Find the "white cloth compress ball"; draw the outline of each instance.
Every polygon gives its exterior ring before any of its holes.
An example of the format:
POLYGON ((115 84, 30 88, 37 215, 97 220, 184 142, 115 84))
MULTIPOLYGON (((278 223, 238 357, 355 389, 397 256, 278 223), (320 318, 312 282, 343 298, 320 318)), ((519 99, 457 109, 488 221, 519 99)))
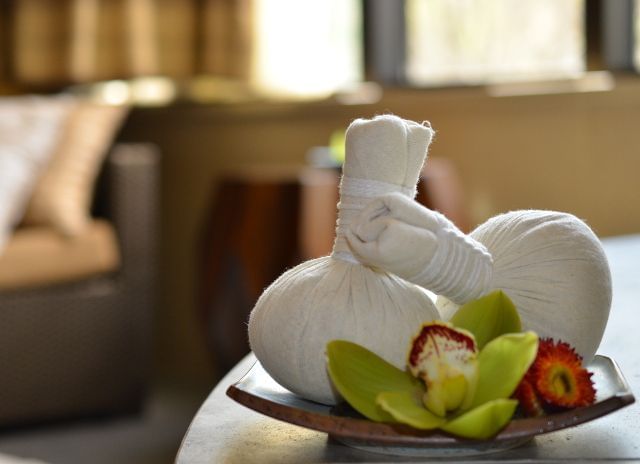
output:
MULTIPOLYGON (((583 221, 568 213, 536 210, 525 210, 506 213, 493 217, 470 233, 471 237, 484 245, 493 257, 493 274, 489 289, 503 289, 511 298, 519 311, 525 328, 533 330, 543 337, 549 337, 567 342, 588 362, 593 358, 601 342, 608 319, 612 300, 611 274, 603 248, 597 236, 583 221)), ((444 318, 452 316, 457 306, 443 297, 437 304, 442 309, 444 318)))
POLYGON ((281 385, 302 397, 326 404, 335 404, 340 397, 332 386, 326 370, 325 346, 332 339, 345 339, 361 344, 400 368, 405 367, 408 343, 423 322, 439 318, 436 308, 426 292, 421 288, 394 275, 364 266, 350 253, 344 235, 351 221, 373 197, 396 191, 410 199, 414 197, 416 184, 432 135, 431 127, 407 121, 386 114, 370 120, 355 120, 346 132, 346 158, 341 182, 337 234, 332 255, 308 261, 286 272, 264 291, 251 314, 249 324, 249 340, 253 351, 267 372, 281 385))
POLYGON ((444 319, 450 319, 460 305, 500 288, 512 299, 520 314, 525 329, 533 330, 543 337, 550 337, 570 343, 587 362, 591 360, 601 341, 607 322, 611 304, 611 278, 607 260, 599 240, 586 224, 571 214, 549 211, 528 210, 511 212, 491 218, 467 236, 445 217, 403 197, 391 194, 372 201, 353 223, 347 235, 352 251, 362 262, 394 273, 439 295, 436 305, 444 319))

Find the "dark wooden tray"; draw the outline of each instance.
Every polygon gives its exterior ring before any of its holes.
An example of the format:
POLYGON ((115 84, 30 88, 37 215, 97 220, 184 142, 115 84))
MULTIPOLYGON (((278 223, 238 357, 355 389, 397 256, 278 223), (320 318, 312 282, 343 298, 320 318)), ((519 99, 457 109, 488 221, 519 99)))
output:
POLYGON ((298 397, 275 382, 258 362, 236 383, 228 388, 227 395, 242 405, 269 416, 292 424, 327 433, 333 438, 350 446, 387 454, 422 456, 458 456, 494 452, 515 447, 538 435, 581 424, 611 413, 636 401, 615 361, 608 357, 597 355, 589 366, 597 392, 597 400, 593 405, 557 413, 538 418, 515 418, 503 430, 490 440, 474 440, 458 438, 439 431, 421 431, 405 425, 373 422, 364 418, 345 404, 332 407, 308 401, 298 397))

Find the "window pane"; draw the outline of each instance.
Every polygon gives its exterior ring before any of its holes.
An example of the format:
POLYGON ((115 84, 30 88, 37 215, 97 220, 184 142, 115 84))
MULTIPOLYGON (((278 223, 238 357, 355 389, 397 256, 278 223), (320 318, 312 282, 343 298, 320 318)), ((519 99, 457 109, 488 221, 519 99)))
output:
POLYGON ((422 85, 450 83, 467 83, 574 76, 585 70, 584 0, 407 0, 407 78, 412 83, 422 85))
POLYGON ((326 94, 362 79, 361 9, 359 0, 256 0, 255 24, 255 55, 252 74, 254 84, 273 93, 305 96, 326 94))

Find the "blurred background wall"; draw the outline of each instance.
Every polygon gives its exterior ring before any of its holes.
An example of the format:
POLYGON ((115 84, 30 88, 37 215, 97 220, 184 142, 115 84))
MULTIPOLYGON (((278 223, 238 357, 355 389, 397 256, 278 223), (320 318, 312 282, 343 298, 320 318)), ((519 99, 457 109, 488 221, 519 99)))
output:
POLYGON ((437 134, 428 156, 448 158, 456 165, 470 221, 475 225, 498 213, 516 209, 530 208, 568 211, 585 220, 601 237, 640 232, 640 189, 637 177, 640 170, 640 133, 636 130, 640 105, 640 82, 620 79, 615 90, 607 93, 504 97, 490 97, 482 90, 452 90, 432 92, 390 89, 377 104, 349 106, 336 104, 262 105, 237 111, 224 109, 186 108, 170 112, 152 110, 135 113, 123 136, 133 139, 151 139, 162 145, 165 155, 164 167, 163 256, 165 276, 164 295, 167 312, 160 322, 166 324, 162 332, 173 335, 161 338, 162 350, 171 363, 183 370, 201 370, 194 358, 182 363, 186 351, 174 350, 179 334, 184 334, 178 344, 184 346, 196 344, 197 340, 187 335, 194 322, 186 309, 194 305, 194 284, 198 278, 194 260, 206 215, 210 213, 217 178, 233 168, 252 165, 271 166, 303 166, 309 146, 326 144, 333 131, 345 128, 354 117, 370 117, 381 112, 391 112, 413 120, 430 120, 437 134))
POLYGON ((241 167, 301 168, 308 164, 307 154, 311 147, 326 145, 334 131, 344 130, 352 119, 390 111, 408 119, 429 120, 438 132, 429 157, 448 159, 455 167, 471 226, 503 211, 525 208, 553 209, 571 212, 588 222, 601 237, 640 232, 640 191, 637 178, 640 168, 640 81, 637 75, 638 9, 635 1, 603 2, 594 0, 469 2, 409 0, 405 2, 367 1, 300 2, 283 0, 23 0, 0 3, 0 90, 5 93, 70 91, 113 104, 133 105, 133 111, 120 136, 122 140, 154 142, 162 151, 161 303, 157 316, 156 368, 159 373, 186 382, 210 384, 217 375, 215 358, 206 348, 197 302, 204 225, 210 220, 219 180, 229 171, 241 167))

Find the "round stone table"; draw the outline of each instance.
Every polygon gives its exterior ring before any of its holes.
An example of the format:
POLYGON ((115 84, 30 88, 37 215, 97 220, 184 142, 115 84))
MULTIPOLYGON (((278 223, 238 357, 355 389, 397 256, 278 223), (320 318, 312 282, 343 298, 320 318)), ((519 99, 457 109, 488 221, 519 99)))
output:
MULTIPOLYGON (((354 449, 330 440, 326 434, 291 425, 262 415, 244 407, 226 396, 227 387, 241 378, 256 360, 251 353, 241 361, 219 382, 195 416, 184 438, 176 460, 177 464, 207 464, 216 463, 239 464, 262 464, 416 462, 434 462, 425 458, 404 458, 371 453, 354 449)), ((564 461, 585 462, 640 461, 640 402, 594 421, 571 428, 539 436, 521 447, 499 453, 464 459, 465 461, 508 462, 552 462, 564 461)), ((610 263, 613 279, 613 304, 610 318, 599 352, 616 360, 636 396, 640 392, 640 235, 605 239, 604 244, 610 263)))

